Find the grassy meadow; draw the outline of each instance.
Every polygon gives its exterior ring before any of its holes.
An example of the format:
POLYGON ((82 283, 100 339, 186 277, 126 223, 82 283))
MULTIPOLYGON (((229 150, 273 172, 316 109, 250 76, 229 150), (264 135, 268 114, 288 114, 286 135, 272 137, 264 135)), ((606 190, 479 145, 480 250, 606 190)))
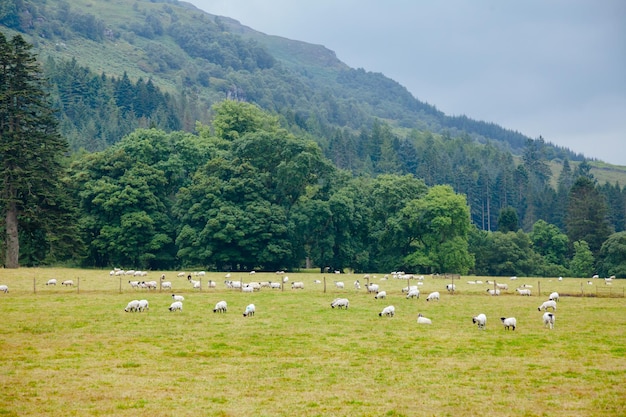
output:
MULTIPOLYGON (((169 312, 171 291, 133 290, 128 283, 129 277, 110 277, 107 270, 43 269, 0 270, 0 283, 10 286, 7 294, 0 293, 0 368, 0 416, 505 416, 626 416, 626 300, 623 296, 626 280, 617 280, 609 287, 601 280, 570 279, 499 278, 511 288, 499 297, 488 296, 486 284, 470 285, 466 281, 487 278, 462 277, 453 296, 445 291, 446 280, 426 276, 419 299, 407 300, 401 289, 407 281, 371 279, 388 292, 387 300, 376 300, 363 289, 356 291, 352 283, 363 276, 288 272, 289 281, 304 281, 304 290, 267 290, 249 294, 224 287, 224 273, 210 273, 202 278, 203 290, 194 292, 186 278, 165 270, 166 277, 185 298, 183 312, 169 312), (545 329, 537 308, 552 290, 560 292, 555 330, 545 329), (144 298, 150 302, 150 310, 142 313, 125 313, 127 301, 144 298), (330 302, 338 295, 350 299, 349 310, 330 309, 330 302), (505 331, 498 318, 516 316, 519 327, 514 331, 505 331), (481 312, 488 316, 486 331, 480 331, 470 319, 481 312), (531 298, 516 295, 513 288, 524 283, 534 286, 531 298), (384 306, 395 305, 397 314, 393 318, 377 316, 384 306), (219 300, 227 300, 229 308, 226 314, 212 313, 219 300), (241 314, 248 303, 256 304, 256 316, 245 318, 241 314), (62 279, 81 280, 79 289, 59 286, 62 279), (424 301, 430 290, 442 293, 440 302, 424 301), (432 326, 416 324, 418 312, 433 320, 432 326), (333 280, 344 280, 346 289, 335 289, 333 280), (59 279, 56 288, 44 285, 49 278, 59 279), (209 278, 217 282, 217 289, 206 288, 209 278), (323 284, 313 284, 314 280, 326 280, 326 293, 323 284)), ((279 281, 277 274, 234 274, 232 280, 279 281)), ((151 272, 145 280, 158 280, 161 272, 151 272)))

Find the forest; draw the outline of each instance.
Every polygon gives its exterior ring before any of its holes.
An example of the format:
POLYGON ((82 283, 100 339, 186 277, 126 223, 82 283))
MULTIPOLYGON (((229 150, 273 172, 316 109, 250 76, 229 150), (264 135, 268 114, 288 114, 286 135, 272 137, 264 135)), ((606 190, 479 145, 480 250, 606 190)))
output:
MULTIPOLYGON (((626 192, 618 182, 600 184, 592 173, 592 165, 579 155, 489 124, 461 117, 445 118, 433 107, 419 102, 392 80, 360 70, 343 69, 336 81, 352 89, 332 93, 304 81, 254 39, 223 39, 224 34, 198 33, 202 43, 179 32, 175 22, 165 28, 151 13, 144 13, 146 26, 129 25, 134 35, 149 39, 168 33, 188 55, 211 62, 204 71, 182 80, 188 87, 173 95, 150 78, 98 74, 75 60, 49 56, 19 76, 42 75, 41 95, 47 97, 54 123, 47 119, 42 141, 55 136, 55 172, 45 174, 37 164, 29 172, 34 177, 14 183, 25 190, 9 187, 16 171, 15 161, 29 156, 16 151, 16 160, 8 158, 18 136, 10 117, 28 124, 9 101, 14 87, 3 77, 3 114, 9 116, 0 126, 3 142, 3 259, 7 259, 15 231, 7 226, 16 220, 19 228, 19 265, 68 264, 92 267, 130 267, 148 269, 194 266, 218 270, 325 268, 360 271, 408 270, 425 273, 455 272, 486 275, 585 276, 596 274, 626 276, 625 243, 626 192), (193 90, 202 83, 217 89, 210 106, 193 90), (417 119, 399 109, 402 102, 424 117, 417 119), (364 111, 374 103, 386 103, 380 113, 364 111), (60 153, 55 131, 68 147, 60 153), (59 177, 54 187, 42 180, 59 177), (388 97, 372 96, 383 89, 388 97), (493 138, 508 135, 505 142, 493 138)), ((85 18, 63 2, 56 15, 72 25, 31 24, 33 29, 70 42, 76 35, 95 43, 126 34, 108 31, 97 19, 85 18), (103 36, 86 35, 95 30, 103 36)), ((30 48, 3 37, 3 61, 5 70, 17 61, 31 59, 30 48)), ((6 10, 0 21, 12 30, 24 27, 24 12, 12 21, 6 10)), ((160 67, 164 71, 182 62, 172 58, 160 67)), ((207 28, 227 29, 225 23, 215 20, 207 28)), ((167 4, 162 7, 171 18, 177 12, 167 4)))

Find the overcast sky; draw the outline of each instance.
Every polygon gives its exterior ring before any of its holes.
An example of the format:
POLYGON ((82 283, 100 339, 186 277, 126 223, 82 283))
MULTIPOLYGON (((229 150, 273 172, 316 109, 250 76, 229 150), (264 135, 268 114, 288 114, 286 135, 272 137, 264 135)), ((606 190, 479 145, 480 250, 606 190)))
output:
POLYGON ((336 52, 338 58, 352 67, 381 73, 405 86, 415 97, 435 106, 448 115, 466 115, 471 118, 495 123, 534 138, 541 136, 547 141, 610 163, 626 166, 626 1, 618 0, 360 0, 186 0, 207 12, 233 18, 259 32, 322 45, 336 52))

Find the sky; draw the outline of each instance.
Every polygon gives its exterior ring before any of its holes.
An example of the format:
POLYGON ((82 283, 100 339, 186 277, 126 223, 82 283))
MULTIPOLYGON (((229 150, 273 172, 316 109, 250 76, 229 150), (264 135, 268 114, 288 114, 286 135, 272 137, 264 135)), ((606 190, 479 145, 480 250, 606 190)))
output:
POLYGON ((543 137, 546 141, 612 164, 626 166, 626 0, 445 0, 185 0, 208 13, 233 18, 259 32, 325 46, 335 52, 338 58, 351 67, 381 73, 403 85, 418 99, 435 106, 448 115, 465 115, 473 119, 491 122, 533 138, 543 137))

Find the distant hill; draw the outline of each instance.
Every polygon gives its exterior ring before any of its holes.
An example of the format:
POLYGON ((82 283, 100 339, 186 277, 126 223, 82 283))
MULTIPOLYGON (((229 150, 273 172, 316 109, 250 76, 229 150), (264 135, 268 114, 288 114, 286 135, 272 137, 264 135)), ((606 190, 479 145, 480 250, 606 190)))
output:
MULTIPOLYGON (((447 116, 433 105, 419 101, 403 86, 382 74, 351 68, 337 58, 334 52, 322 46, 261 33, 230 18, 211 15, 186 2, 173 0, 103 1, 81 0, 4 0, 0 12, 0 29, 9 36, 21 32, 35 47, 43 63, 51 58, 56 62, 75 60, 76 66, 89 68, 93 73, 113 78, 112 85, 127 77, 133 83, 151 81, 164 95, 160 121, 153 117, 144 123, 150 124, 169 119, 169 125, 192 131, 196 120, 208 122, 210 105, 225 98, 247 100, 281 115, 288 124, 319 137, 328 135, 335 129, 346 129, 357 134, 377 121, 387 123, 396 133, 405 135, 412 130, 450 137, 465 137, 480 143, 492 143, 502 150, 520 156, 529 138, 521 133, 503 128, 495 123, 473 120, 464 116, 447 116), (174 112, 178 120, 172 121, 174 112)), ((583 161, 584 155, 546 143, 546 157, 551 160, 583 161)), ((623 172, 608 165, 591 163, 598 176, 622 178, 623 172)), ((91 145, 80 144, 88 151, 91 145)))

